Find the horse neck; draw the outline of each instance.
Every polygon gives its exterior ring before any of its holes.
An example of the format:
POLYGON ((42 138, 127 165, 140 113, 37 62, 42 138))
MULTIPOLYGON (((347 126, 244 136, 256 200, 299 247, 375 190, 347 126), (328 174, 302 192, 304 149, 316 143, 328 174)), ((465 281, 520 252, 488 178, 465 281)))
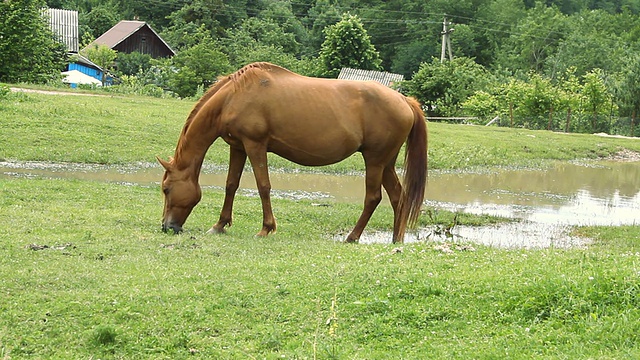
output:
POLYGON ((178 169, 186 171, 197 181, 206 154, 209 148, 218 137, 217 124, 217 119, 211 119, 214 115, 200 110, 185 126, 178 142, 174 159, 174 164, 178 169))

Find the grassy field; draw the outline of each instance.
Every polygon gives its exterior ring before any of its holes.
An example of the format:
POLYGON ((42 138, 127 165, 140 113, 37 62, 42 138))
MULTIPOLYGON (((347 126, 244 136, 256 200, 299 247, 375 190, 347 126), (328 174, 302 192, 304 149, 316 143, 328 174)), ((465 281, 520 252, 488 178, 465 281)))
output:
MULTIPOLYGON (((332 241, 333 236, 351 230, 361 206, 343 203, 315 207, 311 202, 273 199, 279 232, 267 238, 254 238, 261 216, 257 198, 238 196, 233 228, 224 236, 205 236, 222 204, 222 192, 206 188, 202 201, 188 220, 187 232, 174 237, 160 232, 161 195, 158 187, 77 180, 0 177, 0 217, 5 225, 0 237, 0 359, 390 359, 621 359, 640 357, 640 231, 637 226, 577 228, 575 233, 595 239, 590 247, 578 249, 509 250, 483 247, 454 247, 443 253, 441 243, 423 242, 398 247, 389 244, 347 245, 332 241)), ((179 131, 193 102, 144 98, 83 97, 16 94, 0 100, 0 160, 127 164, 154 161, 154 155, 171 156, 179 131)), ((624 149, 640 151, 639 140, 440 124, 431 124, 430 158, 432 169, 461 170, 498 166, 539 167, 551 161, 604 157, 624 149)), ((379 208, 367 229, 389 229, 393 217, 390 208, 379 208)), ((361 163, 355 158, 324 171, 345 172, 361 171, 361 163)), ((211 163, 225 164, 227 155, 223 145, 215 144, 208 158, 211 163)), ((289 169, 291 165, 274 158, 272 166, 289 169)))
MULTIPOLYGON (((113 164, 123 164, 139 162, 155 162, 155 155, 166 157, 173 155, 179 134, 194 102, 174 99, 160 99, 141 97, 112 97, 62 96, 18 93, 0 101, 0 124, 3 135, 0 139, 0 160, 24 160, 113 164)), ((473 126, 460 126, 430 122, 429 156, 431 169, 454 170, 467 170, 479 167, 503 166, 516 167, 539 167, 551 160, 592 159, 609 156, 623 148, 640 152, 640 141, 636 139, 607 138, 581 134, 568 134, 504 128, 473 126)), ((357 154, 342 163, 323 168, 322 171, 344 172, 363 171, 361 156, 357 154)), ((209 164, 226 164, 228 159, 227 146, 221 141, 216 141, 209 152, 207 159, 209 164)), ((296 166, 273 155, 270 159, 272 168, 291 168, 296 166)))

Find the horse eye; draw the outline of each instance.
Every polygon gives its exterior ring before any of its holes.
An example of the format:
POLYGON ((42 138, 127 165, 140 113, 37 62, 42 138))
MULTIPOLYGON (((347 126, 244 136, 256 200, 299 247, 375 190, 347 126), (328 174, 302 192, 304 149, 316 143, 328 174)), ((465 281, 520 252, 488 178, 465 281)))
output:
POLYGON ((169 189, 167 186, 166 188, 162 188, 164 189, 162 190, 165 195, 168 195, 169 193, 169 189))

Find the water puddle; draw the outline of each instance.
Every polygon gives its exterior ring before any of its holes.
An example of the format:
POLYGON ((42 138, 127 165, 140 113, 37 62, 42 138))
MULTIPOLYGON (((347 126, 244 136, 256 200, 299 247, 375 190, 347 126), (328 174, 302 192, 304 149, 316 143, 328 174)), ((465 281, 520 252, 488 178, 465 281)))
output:
MULTIPOLYGON (((482 227, 455 226, 452 240, 472 242, 501 247, 566 247, 584 244, 584 239, 575 239, 568 235, 571 227, 578 225, 640 225, 640 162, 598 162, 584 164, 560 163, 547 170, 504 170, 482 173, 446 173, 430 172, 426 196, 426 207, 477 214, 486 214, 518 219, 516 223, 482 227)), ((127 184, 158 185, 162 175, 162 168, 156 164, 139 164, 128 166, 111 166, 76 164, 57 164, 33 162, 0 162, 0 177, 53 177, 115 182, 127 184)), ((364 177, 356 175, 332 175, 316 173, 286 173, 271 171, 273 196, 291 199, 313 199, 325 204, 336 202, 362 203, 364 194, 364 177)), ((204 167, 200 181, 202 186, 223 189, 226 177, 226 169, 219 167, 204 167)), ((241 194, 256 195, 254 178, 248 170, 242 178, 241 194)), ((389 242, 391 234, 366 232, 361 239, 362 243, 389 242)), ((428 228, 407 235, 406 242, 436 238, 428 228)))

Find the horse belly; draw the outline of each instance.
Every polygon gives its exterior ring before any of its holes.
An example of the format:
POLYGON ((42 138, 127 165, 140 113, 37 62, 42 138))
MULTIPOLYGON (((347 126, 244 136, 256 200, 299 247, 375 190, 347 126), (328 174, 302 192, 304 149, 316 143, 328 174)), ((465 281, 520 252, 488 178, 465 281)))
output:
POLYGON ((354 153, 360 148, 362 141, 362 133, 357 127, 340 125, 332 119, 320 121, 312 118, 305 117, 298 122, 290 122, 282 126, 274 126, 270 135, 268 150, 282 157, 301 165, 310 166, 320 166, 332 164, 343 160, 354 153))

